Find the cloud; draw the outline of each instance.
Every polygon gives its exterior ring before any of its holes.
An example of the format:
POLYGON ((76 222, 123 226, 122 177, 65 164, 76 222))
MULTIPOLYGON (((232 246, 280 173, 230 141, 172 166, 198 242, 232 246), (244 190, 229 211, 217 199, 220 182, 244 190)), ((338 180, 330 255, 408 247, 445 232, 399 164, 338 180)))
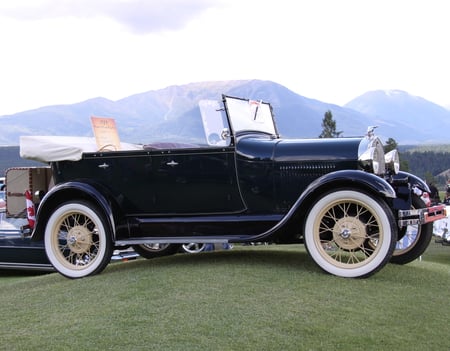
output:
POLYGON ((142 34, 164 31, 175 31, 181 29, 209 8, 220 6, 223 2, 218 0, 97 0, 29 0, 18 2, 12 1, 0 5, 0 15, 21 20, 40 20, 69 17, 92 19, 98 17, 107 17, 121 24, 133 33, 142 34))

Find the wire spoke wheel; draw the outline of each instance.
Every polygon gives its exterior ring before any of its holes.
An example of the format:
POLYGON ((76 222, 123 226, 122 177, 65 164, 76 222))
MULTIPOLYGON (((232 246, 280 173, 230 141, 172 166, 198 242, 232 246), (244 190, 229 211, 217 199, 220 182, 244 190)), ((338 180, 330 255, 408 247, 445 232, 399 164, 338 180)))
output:
POLYGON ((381 269, 389 259, 394 248, 396 232, 393 226, 394 221, 392 213, 385 203, 360 192, 352 190, 341 190, 329 193, 321 198, 312 208, 308 215, 305 227, 305 244, 312 257, 321 268, 330 273, 345 277, 366 277, 381 269))
POLYGON ((80 278, 89 275, 98 273, 104 269, 109 262, 112 252, 112 246, 110 237, 106 232, 106 227, 100 213, 83 202, 65 203, 57 209, 49 219, 46 227, 45 238, 45 245, 47 256, 54 267, 62 274, 71 278, 80 278))

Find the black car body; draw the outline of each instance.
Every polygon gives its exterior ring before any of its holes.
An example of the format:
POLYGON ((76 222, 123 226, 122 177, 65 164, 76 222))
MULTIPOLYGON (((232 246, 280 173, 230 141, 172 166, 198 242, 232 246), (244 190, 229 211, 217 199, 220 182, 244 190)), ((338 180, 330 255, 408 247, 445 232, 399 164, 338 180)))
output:
POLYGON ((251 242, 304 243, 315 262, 327 272, 344 277, 366 277, 381 269, 390 259, 404 264, 420 255, 428 244, 432 233, 432 221, 445 216, 445 206, 426 207, 419 195, 430 190, 424 182, 413 175, 399 171, 396 149, 385 155, 381 141, 370 130, 366 136, 354 138, 284 140, 277 131, 271 105, 265 102, 224 96, 221 102, 200 101, 199 108, 205 134, 203 143, 155 143, 112 151, 93 151, 89 148, 69 149, 59 141, 53 147, 48 139, 44 141, 46 147, 58 150, 39 155, 38 139, 24 139, 21 148, 22 156, 47 162, 51 165, 51 184, 40 192, 47 192, 42 199, 34 199, 38 206, 32 240, 44 242, 49 260, 60 273, 73 279, 98 273, 105 268, 115 247, 132 245, 137 251, 150 257, 177 252, 181 243, 247 243, 251 242), (405 234, 407 225, 414 225, 422 233, 412 247, 395 257, 395 244, 405 234), (160 250, 150 250, 155 244, 160 250))
POLYGON ((48 271, 53 271, 54 269, 47 257, 43 241, 32 241, 30 236, 25 234, 29 228, 25 229, 17 228, 13 226, 2 226, 2 217, 5 214, 0 212, 0 269, 16 269, 25 270, 48 271))

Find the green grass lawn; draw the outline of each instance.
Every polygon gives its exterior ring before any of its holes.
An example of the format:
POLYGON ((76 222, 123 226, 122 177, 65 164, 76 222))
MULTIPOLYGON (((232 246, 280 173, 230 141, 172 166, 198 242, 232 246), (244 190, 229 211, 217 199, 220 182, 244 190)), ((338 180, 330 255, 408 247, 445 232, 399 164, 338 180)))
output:
POLYGON ((149 260, 140 259, 123 263, 111 263, 101 275, 77 280, 70 280, 58 274, 35 275, 0 272, 1 319, 0 350, 281 350, 450 350, 449 322, 450 318, 450 248, 432 243, 421 259, 404 266, 389 265, 368 279, 348 279, 335 277, 324 273, 313 263, 302 246, 267 246, 247 247, 237 246, 232 250, 191 255, 185 254, 149 260))

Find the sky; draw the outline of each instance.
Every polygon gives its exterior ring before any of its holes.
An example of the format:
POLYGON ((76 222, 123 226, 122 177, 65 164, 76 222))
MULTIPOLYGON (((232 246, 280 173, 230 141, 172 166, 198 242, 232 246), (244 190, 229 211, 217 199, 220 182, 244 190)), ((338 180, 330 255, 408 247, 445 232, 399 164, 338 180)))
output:
POLYGON ((450 106, 449 84, 450 80, 450 23, 446 0, 197 0, 0 0, 0 116, 51 105, 71 104, 98 97, 116 100, 132 95, 171 86, 205 81, 258 79, 276 82, 302 96, 341 106, 368 91, 398 89, 444 106, 450 106))

